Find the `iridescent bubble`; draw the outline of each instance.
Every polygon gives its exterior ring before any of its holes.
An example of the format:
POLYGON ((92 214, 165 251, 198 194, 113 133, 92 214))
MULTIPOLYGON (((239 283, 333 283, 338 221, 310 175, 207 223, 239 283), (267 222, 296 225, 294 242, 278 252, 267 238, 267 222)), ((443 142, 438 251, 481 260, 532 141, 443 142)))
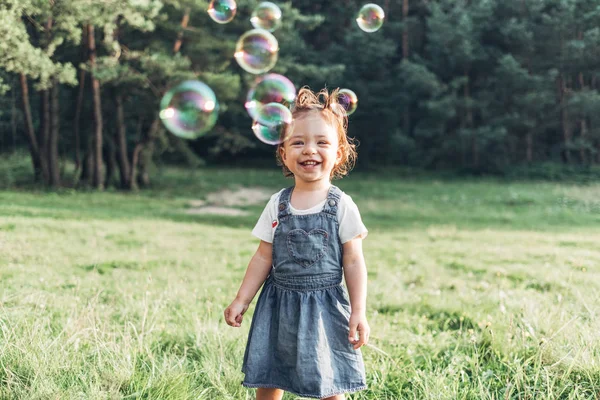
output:
POLYGON ((296 89, 293 83, 287 77, 277 74, 268 74, 259 78, 249 91, 247 95, 245 106, 249 115, 254 119, 257 115, 259 109, 266 104, 271 103, 279 103, 289 107, 296 97, 296 89))
POLYGON ((218 103, 215 95, 211 88, 205 84, 199 81, 185 81, 180 84, 170 89, 163 97, 160 104, 160 111, 159 115, 165 127, 176 136, 186 139, 194 139, 208 131, 215 125, 218 115, 218 103))
POLYGON ((358 98, 356 94, 352 90, 348 89, 340 89, 338 96, 338 102, 343 106, 346 111, 347 115, 350 115, 355 112, 357 108, 358 98))
POLYGON ((277 61, 279 48, 277 39, 270 33, 263 29, 253 29, 243 34, 237 42, 234 56, 239 65, 248 72, 254 74, 259 74, 264 73, 273 68, 277 61))
POLYGON ((252 129, 257 138, 266 144, 275 145, 282 143, 289 138, 289 134, 291 134, 291 129, 288 128, 292 122, 292 115, 290 110, 281 104, 277 103, 269 103, 261 107, 253 124, 252 129))
POLYGON ((265 1, 267 2, 262 2, 257 6, 253 12, 250 20, 254 28, 258 28, 267 30, 272 32, 278 28, 281 24, 281 19, 282 13, 280 8, 275 4, 271 2, 265 1))
POLYGON ((369 33, 374 32, 380 29, 383 24, 385 16, 384 10, 380 6, 370 3, 363 6, 359 12, 356 19, 358 25, 360 29, 364 31, 369 33))
POLYGON ((237 6, 235 0, 212 0, 209 5, 208 11, 207 11, 212 20, 220 24, 225 24, 233 20, 237 10, 237 6))

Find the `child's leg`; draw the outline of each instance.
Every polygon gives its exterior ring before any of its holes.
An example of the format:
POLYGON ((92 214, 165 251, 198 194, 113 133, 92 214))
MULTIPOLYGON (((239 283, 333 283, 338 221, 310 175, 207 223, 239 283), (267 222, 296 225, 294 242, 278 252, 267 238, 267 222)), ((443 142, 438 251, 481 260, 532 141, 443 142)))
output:
POLYGON ((343 394, 339 395, 333 396, 332 397, 328 397, 321 400, 345 400, 345 395, 343 394))
POLYGON ((284 392, 284 391, 280 389, 270 388, 258 388, 256 392, 256 400, 281 400, 283 396, 284 392))

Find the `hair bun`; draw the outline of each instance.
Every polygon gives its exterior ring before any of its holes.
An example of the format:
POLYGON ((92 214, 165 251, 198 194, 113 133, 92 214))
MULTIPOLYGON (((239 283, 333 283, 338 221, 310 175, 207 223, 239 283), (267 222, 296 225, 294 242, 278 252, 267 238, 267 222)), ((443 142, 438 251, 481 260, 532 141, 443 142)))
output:
POLYGON ((334 89, 330 94, 327 89, 323 89, 317 93, 312 92, 309 87, 305 86, 300 89, 293 105, 293 111, 296 112, 301 111, 329 109, 339 116, 346 117, 346 110, 343 105, 339 103, 339 88, 334 89))
POLYGON ((300 111, 298 110, 303 110, 318 109, 323 108, 318 96, 307 87, 306 86, 301 88, 297 95, 294 105, 294 109, 300 111))

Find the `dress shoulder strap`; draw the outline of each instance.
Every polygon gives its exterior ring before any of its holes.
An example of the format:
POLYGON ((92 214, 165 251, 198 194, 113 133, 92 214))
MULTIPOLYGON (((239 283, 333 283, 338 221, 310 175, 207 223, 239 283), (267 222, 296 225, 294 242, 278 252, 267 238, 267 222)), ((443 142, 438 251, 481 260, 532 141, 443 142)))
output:
POLYGON ((282 192, 279 199, 278 210, 278 219, 280 219, 290 214, 289 204, 291 195, 293 188, 293 186, 285 189, 282 192))
POLYGON ((337 212, 338 208, 342 195, 342 191, 336 186, 332 185, 329 190, 327 198, 322 212, 328 213, 334 216, 337 216, 337 212))

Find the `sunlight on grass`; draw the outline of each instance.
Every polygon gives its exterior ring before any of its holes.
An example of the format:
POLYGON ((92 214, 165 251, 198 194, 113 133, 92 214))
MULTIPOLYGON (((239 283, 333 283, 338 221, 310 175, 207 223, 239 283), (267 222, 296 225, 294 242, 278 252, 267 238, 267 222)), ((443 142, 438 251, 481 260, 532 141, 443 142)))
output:
MULTIPOLYGON (((254 392, 241 387, 241 362, 254 304, 245 316, 241 329, 229 328, 222 320, 222 311, 235 295, 249 260, 258 243, 249 232, 264 205, 248 205, 249 217, 201 216, 184 214, 188 202, 225 187, 258 186, 275 189, 289 183, 272 172, 229 170, 199 170, 194 173, 167 169, 151 191, 132 194, 115 192, 93 193, 4 190, 0 197, 0 398, 254 399, 254 392)), ((501 183, 488 180, 442 182, 426 179, 376 181, 366 175, 355 174, 338 185, 355 199, 371 232, 364 243, 369 275, 368 317, 372 328, 371 346, 363 348, 370 389, 347 397, 355 399, 590 399, 600 391, 599 300, 600 282, 599 214, 593 206, 599 187, 535 183, 501 183)))

